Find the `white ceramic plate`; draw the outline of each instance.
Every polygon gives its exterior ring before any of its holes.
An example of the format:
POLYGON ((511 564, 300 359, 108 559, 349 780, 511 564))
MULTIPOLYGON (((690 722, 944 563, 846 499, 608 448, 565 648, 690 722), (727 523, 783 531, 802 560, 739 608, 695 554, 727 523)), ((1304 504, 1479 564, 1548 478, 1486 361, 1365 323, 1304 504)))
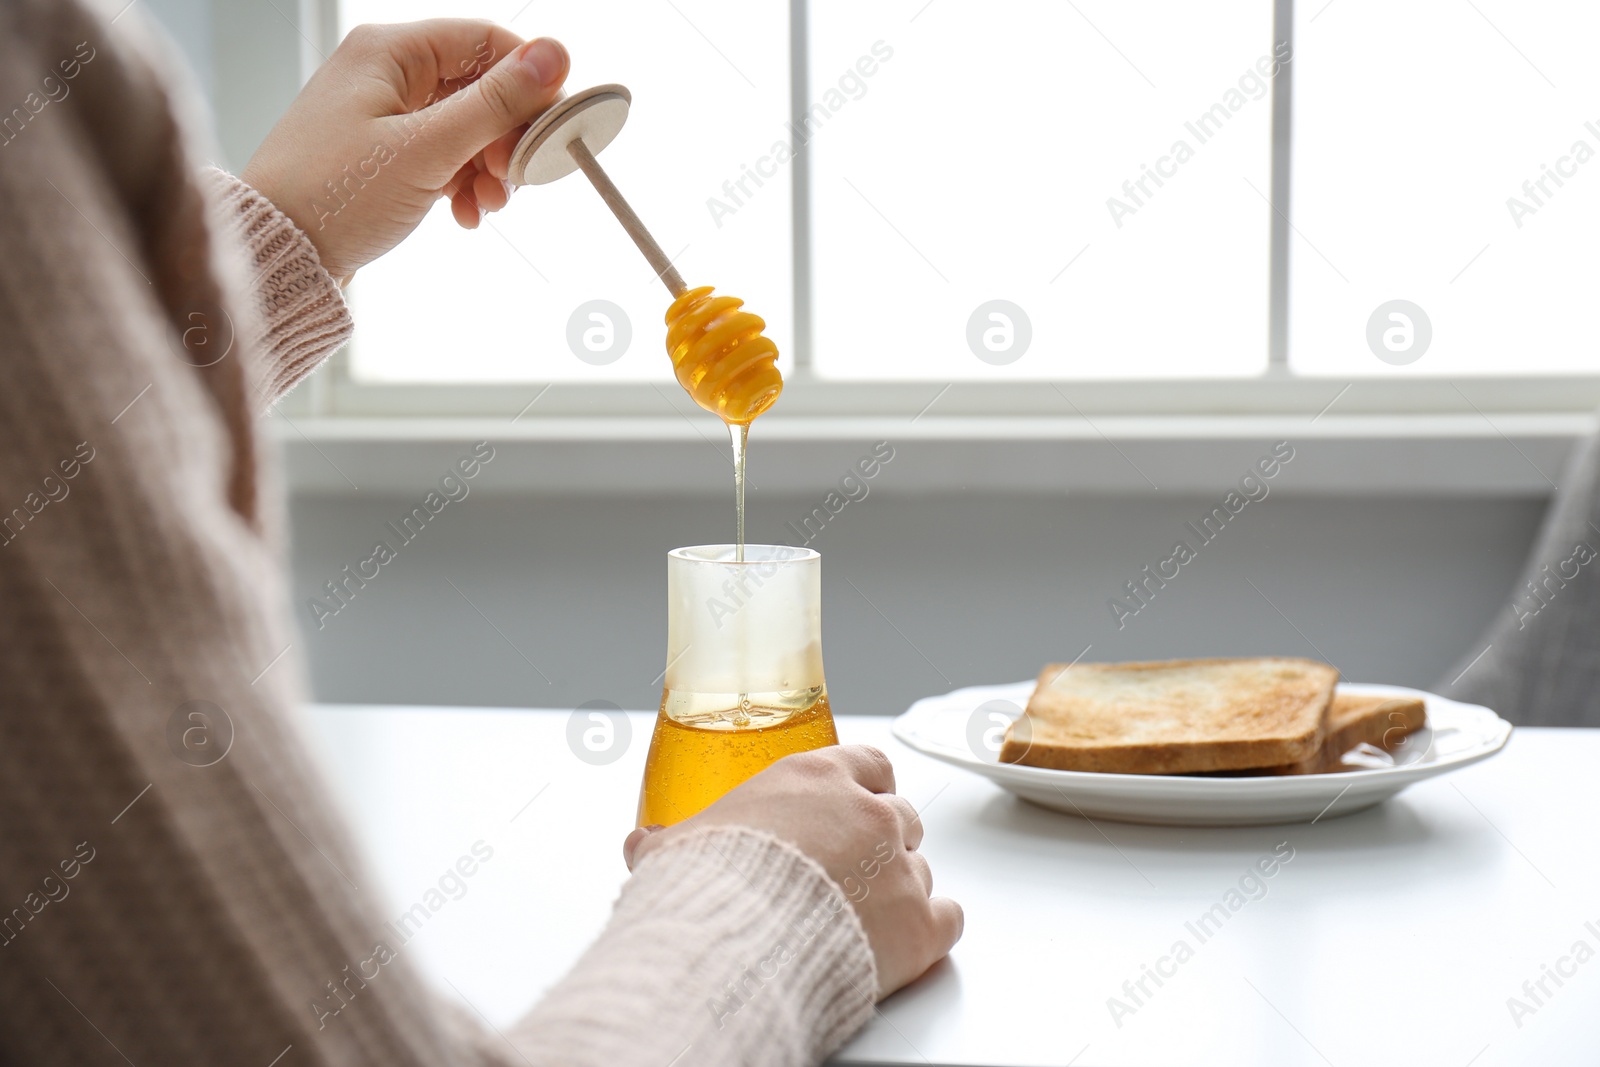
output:
POLYGON ((1036 684, 1032 681, 970 688, 920 700, 892 723, 897 739, 932 758, 978 773, 1027 801, 1068 814, 1128 822, 1176 825, 1254 825, 1315 821, 1361 811, 1394 795, 1413 783, 1476 763, 1500 751, 1511 735, 1512 725, 1486 708, 1399 686, 1341 683, 1341 692, 1417 697, 1425 701, 1427 724, 1400 745, 1392 758, 1371 749, 1362 769, 1324 774, 1229 778, 1076 772, 998 763, 997 755, 1005 724, 1020 715, 1036 684))

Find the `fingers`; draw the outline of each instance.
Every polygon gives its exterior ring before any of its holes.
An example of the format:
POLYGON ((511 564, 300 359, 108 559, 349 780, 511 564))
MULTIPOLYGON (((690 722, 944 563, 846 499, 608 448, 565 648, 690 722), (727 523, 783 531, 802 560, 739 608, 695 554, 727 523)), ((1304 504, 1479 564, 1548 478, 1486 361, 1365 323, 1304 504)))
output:
POLYGON ((634 866, 634 857, 636 849, 649 832, 645 827, 639 827, 630 832, 625 839, 622 846, 623 856, 626 865, 631 872, 634 866))
POLYGON ((551 38, 538 38, 513 50, 463 90, 416 113, 427 122, 418 124, 416 139, 425 143, 425 150, 445 161, 451 170, 545 110, 555 100, 568 71, 569 60, 565 47, 551 38))
POLYGON ((430 52, 444 94, 455 92, 483 75, 511 53, 526 43, 519 35, 488 20, 440 18, 405 24, 406 30, 413 32, 419 44, 430 52))
POLYGON ((505 207, 509 201, 510 189, 506 182, 486 172, 479 171, 473 181, 474 198, 479 207, 486 211, 498 211, 505 207))
POLYGON ((505 180, 509 178, 509 164, 514 150, 529 127, 523 123, 487 145, 481 153, 485 169, 495 177, 505 180))
POLYGON ((482 221, 483 213, 475 198, 475 175, 472 166, 468 163, 445 185, 444 194, 450 198, 453 218, 464 229, 476 229, 482 221))
POLYGON ((481 224, 484 213, 502 210, 509 202, 511 187, 508 183, 491 175, 481 168, 481 164, 475 160, 462 166, 445 185, 441 192, 452 200, 452 214, 458 224, 467 229, 475 229, 481 224))
POLYGON ((905 857, 910 868, 922 887, 924 894, 931 897, 933 884, 933 879, 930 864, 922 854, 915 852, 906 852, 905 857))
POLYGON ((482 215, 465 195, 452 198, 451 205, 452 215, 457 224, 464 229, 472 230, 478 228, 482 220, 482 215))
POLYGON ((964 914, 960 905, 952 899, 945 897, 933 897, 929 902, 931 917, 932 936, 937 952, 935 960, 943 958, 960 939, 964 930, 964 914))
POLYGON ((896 813, 901 823, 904 846, 908 851, 915 851, 921 844, 924 834, 924 828, 914 806, 906 798, 890 794, 884 798, 896 813))
POLYGON ((443 195, 453 198, 465 196, 470 200, 472 193, 472 187, 476 174, 475 166, 470 161, 457 169, 451 177, 444 185, 441 191, 443 195))
POLYGON ((442 18, 395 24, 365 24, 352 29, 339 49, 373 72, 385 78, 411 110, 421 109, 465 87, 526 42, 518 35, 487 20, 442 18))
POLYGON ((626 837, 623 844, 623 857, 628 868, 631 872, 635 865, 640 845, 653 834, 664 828, 659 825, 651 825, 637 828, 626 837))
POLYGON ((871 746, 853 745, 837 747, 832 753, 853 779, 869 791, 875 793, 894 793, 895 781, 893 769, 886 755, 880 750, 871 746))

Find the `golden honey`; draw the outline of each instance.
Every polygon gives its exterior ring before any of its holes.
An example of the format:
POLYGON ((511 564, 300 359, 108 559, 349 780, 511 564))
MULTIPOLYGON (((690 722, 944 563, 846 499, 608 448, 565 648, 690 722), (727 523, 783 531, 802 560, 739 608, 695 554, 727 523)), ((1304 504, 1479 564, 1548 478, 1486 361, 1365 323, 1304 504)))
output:
POLYGON ((738 785, 785 756, 839 743, 824 686, 787 693, 762 693, 717 695, 664 692, 646 764, 638 814, 638 825, 670 825, 694 815, 738 785))
MULTIPOLYGON (((669 570, 669 659, 667 682, 647 758, 638 811, 638 825, 671 825, 698 813, 720 797, 785 756, 839 743, 820 670, 820 585, 815 576, 786 593, 760 593, 763 577, 773 577, 762 563, 736 581, 718 572, 712 585, 693 598, 674 599, 673 588, 680 572, 669 570), (816 685, 793 690, 707 693, 673 688, 674 679, 693 678, 703 669, 742 687, 760 665, 787 654, 792 668, 796 634, 813 642, 799 674, 782 672, 792 685, 802 676, 816 685), (707 667, 737 646, 740 670, 707 667), (779 613, 782 623, 758 621, 763 608, 793 608, 779 613), (693 639, 672 633, 679 626, 699 634, 693 639), (714 602, 727 616, 703 613, 714 602), (746 596, 760 597, 755 607, 746 609, 746 596), (672 646, 681 638, 681 651, 673 655, 672 646)), ((711 286, 682 291, 666 313, 667 347, 678 381, 699 406, 721 418, 729 428, 734 457, 736 526, 733 563, 745 565, 745 473, 749 425, 777 400, 783 389, 775 344, 762 334, 766 323, 732 296, 714 296, 711 286)), ((680 579, 692 584, 688 571, 680 579)))
POLYGON ((690 288, 677 297, 666 313, 667 334, 666 345, 678 381, 698 405, 732 425, 746 426, 771 406, 782 392, 783 382, 776 365, 777 346, 763 334, 765 320, 743 309, 743 300, 732 296, 714 296, 712 286, 690 288))

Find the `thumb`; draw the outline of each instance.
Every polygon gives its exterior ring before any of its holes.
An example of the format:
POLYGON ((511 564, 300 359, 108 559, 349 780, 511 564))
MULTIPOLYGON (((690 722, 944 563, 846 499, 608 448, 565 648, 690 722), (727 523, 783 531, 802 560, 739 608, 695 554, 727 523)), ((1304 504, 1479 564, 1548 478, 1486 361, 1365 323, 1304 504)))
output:
POLYGON ((472 84, 417 114, 428 121, 418 130, 443 171, 450 175, 490 143, 524 125, 547 109, 557 98, 569 69, 569 56, 563 45, 554 39, 540 37, 518 47, 472 84))

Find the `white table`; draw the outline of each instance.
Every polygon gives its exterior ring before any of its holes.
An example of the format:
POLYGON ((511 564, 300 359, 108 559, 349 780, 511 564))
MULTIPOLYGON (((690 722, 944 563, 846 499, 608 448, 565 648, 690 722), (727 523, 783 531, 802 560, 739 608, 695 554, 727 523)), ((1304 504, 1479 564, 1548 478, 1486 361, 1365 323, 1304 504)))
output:
MULTIPOLYGON (((1477 767, 1415 787, 1378 809, 1313 825, 1207 830, 1092 823, 1028 806, 984 781, 913 753, 891 740, 886 718, 849 717, 838 723, 843 741, 875 743, 891 754, 902 793, 925 811, 925 844, 939 890, 964 903, 967 933, 949 960, 891 1000, 837 1058, 844 1064, 1105 1065, 1538 1065, 1600 1064, 1600 958, 1562 962, 1580 939, 1600 954, 1600 731, 1521 729, 1501 755, 1477 767), (1294 857, 1202 943, 1188 927, 1282 841, 1294 857), (1546 964, 1575 972, 1517 1026, 1506 1003, 1546 964), (1145 963, 1170 973, 1135 1004, 1121 987, 1142 977, 1145 963), (1179 939, 1191 946, 1192 958, 1162 962, 1179 939), (1115 995, 1135 1010, 1114 1021, 1107 1000, 1115 995)), ((576 759, 565 741, 569 713, 439 708, 320 707, 311 711, 312 732, 369 854, 370 867, 397 917, 480 839, 495 852, 412 943, 425 971, 450 981, 497 1025, 517 1017, 559 978, 603 924, 625 872, 619 846, 631 823, 653 715, 632 714, 632 742, 616 763, 595 767, 576 759)))

